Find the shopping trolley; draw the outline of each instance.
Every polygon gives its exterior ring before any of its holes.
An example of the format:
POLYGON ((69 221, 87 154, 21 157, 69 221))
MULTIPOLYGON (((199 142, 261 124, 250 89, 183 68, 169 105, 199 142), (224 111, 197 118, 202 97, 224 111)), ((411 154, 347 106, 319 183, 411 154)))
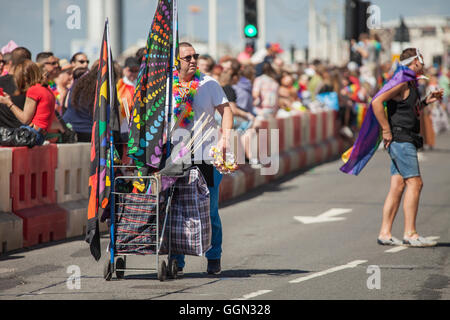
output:
POLYGON ((150 176, 120 176, 113 179, 110 225, 110 242, 108 250, 111 258, 104 265, 104 279, 110 281, 114 272, 118 279, 124 278, 125 272, 141 272, 156 271, 158 280, 163 281, 169 278, 176 279, 178 269, 176 259, 171 259, 171 232, 165 232, 171 228, 170 205, 174 192, 174 186, 169 187, 166 191, 160 193, 160 176, 156 175, 150 176), (131 255, 152 255, 155 259, 155 268, 136 268, 128 267, 126 258, 131 255), (137 193, 127 192, 133 181, 139 180, 144 182, 148 189, 147 193, 137 193), (164 241, 167 251, 167 263, 160 253, 164 241))

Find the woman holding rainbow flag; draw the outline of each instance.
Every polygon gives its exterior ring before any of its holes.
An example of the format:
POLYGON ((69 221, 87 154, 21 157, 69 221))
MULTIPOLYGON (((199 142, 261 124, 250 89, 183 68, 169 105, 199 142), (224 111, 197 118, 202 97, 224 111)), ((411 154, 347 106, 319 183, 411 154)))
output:
POLYGON ((437 243, 420 236, 416 230, 416 220, 420 195, 423 185, 421 177, 417 155, 417 149, 421 148, 423 143, 420 134, 420 112, 427 105, 441 99, 443 94, 442 90, 433 92, 424 99, 420 99, 417 87, 417 79, 423 74, 424 62, 419 50, 414 48, 410 48, 403 51, 400 57, 400 64, 394 75, 374 97, 362 125, 360 133, 353 147, 342 156, 346 163, 340 169, 345 173, 358 175, 373 155, 382 141, 391 158, 391 186, 384 205, 382 224, 377 243, 381 245, 401 245, 419 247, 433 246, 437 243), (403 193, 405 193, 404 206, 405 223, 403 241, 394 238, 391 233, 393 223, 399 207, 403 193), (387 106, 387 113, 384 111, 387 106))

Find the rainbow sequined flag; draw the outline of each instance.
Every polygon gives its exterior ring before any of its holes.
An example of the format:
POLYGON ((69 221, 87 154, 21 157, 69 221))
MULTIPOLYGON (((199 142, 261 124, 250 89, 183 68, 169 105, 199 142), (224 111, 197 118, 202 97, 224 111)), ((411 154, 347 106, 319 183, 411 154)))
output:
MULTIPOLYGON (((173 4, 173 0, 159 0, 147 41, 145 54, 142 61, 133 100, 133 104, 128 145, 128 156, 133 159, 138 171, 138 176, 144 176, 148 174, 150 169, 155 171, 161 168, 163 161, 163 140, 165 128, 165 110, 168 86, 167 81, 171 65, 170 61, 173 41, 173 4)), ((133 184, 143 193, 145 187, 140 179, 133 184)))
POLYGON ((94 118, 92 130, 91 148, 90 157, 91 163, 90 167, 88 217, 87 227, 86 240, 90 245, 91 253, 97 261, 101 258, 98 218, 104 210, 108 208, 111 191, 111 166, 110 155, 111 135, 112 131, 119 131, 119 120, 117 102, 117 96, 113 70, 113 61, 109 41, 109 27, 108 22, 106 20, 100 55, 96 88, 96 94, 94 106, 94 118))
MULTIPOLYGON (((379 124, 373 112, 372 104, 371 102, 367 111, 357 139, 354 145, 342 155, 342 159, 345 163, 340 169, 342 172, 353 175, 358 175, 372 157, 382 141, 382 137, 379 124)), ((374 101, 378 96, 402 83, 410 81, 416 81, 416 73, 407 67, 400 66, 394 75, 371 100, 374 101)))

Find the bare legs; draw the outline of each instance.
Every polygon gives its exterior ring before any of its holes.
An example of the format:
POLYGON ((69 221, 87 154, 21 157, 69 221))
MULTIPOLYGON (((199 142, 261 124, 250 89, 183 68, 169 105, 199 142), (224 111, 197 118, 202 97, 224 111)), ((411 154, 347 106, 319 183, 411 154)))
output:
POLYGON ((383 215, 381 229, 379 235, 379 239, 389 239, 392 237, 391 232, 392 226, 399 207, 405 186, 404 179, 399 175, 392 175, 391 178, 391 183, 389 192, 386 198, 385 203, 383 209, 383 215))
POLYGON ((404 231, 404 238, 408 238, 415 239, 419 237, 416 231, 416 220, 418 209, 420 194, 423 187, 423 183, 421 177, 414 177, 406 180, 406 189, 404 201, 405 222, 404 231))
POLYGON ((399 207, 403 193, 405 193, 404 203, 403 205, 405 220, 404 233, 404 237, 415 239, 419 236, 411 234, 416 231, 416 220, 418 209, 420 195, 423 185, 421 177, 416 177, 404 179, 399 175, 393 175, 391 178, 391 184, 389 192, 386 198, 383 210, 383 214, 382 223, 379 235, 379 239, 389 239, 392 237, 391 232, 393 223, 399 207))

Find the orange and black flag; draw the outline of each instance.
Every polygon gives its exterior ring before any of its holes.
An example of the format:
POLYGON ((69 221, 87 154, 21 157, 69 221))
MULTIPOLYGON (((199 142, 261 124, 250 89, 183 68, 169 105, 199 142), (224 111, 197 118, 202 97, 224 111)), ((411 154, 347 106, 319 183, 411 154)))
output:
POLYGON ((117 102, 117 94, 113 70, 113 62, 109 40, 109 28, 107 19, 105 26, 100 55, 96 88, 96 96, 94 106, 94 115, 92 131, 90 159, 91 163, 90 167, 88 217, 86 236, 86 240, 90 245, 91 253, 98 262, 101 256, 99 230, 99 218, 105 210, 109 210, 109 202, 111 194, 111 147, 113 140, 111 136, 113 131, 119 131, 119 120, 117 102))

